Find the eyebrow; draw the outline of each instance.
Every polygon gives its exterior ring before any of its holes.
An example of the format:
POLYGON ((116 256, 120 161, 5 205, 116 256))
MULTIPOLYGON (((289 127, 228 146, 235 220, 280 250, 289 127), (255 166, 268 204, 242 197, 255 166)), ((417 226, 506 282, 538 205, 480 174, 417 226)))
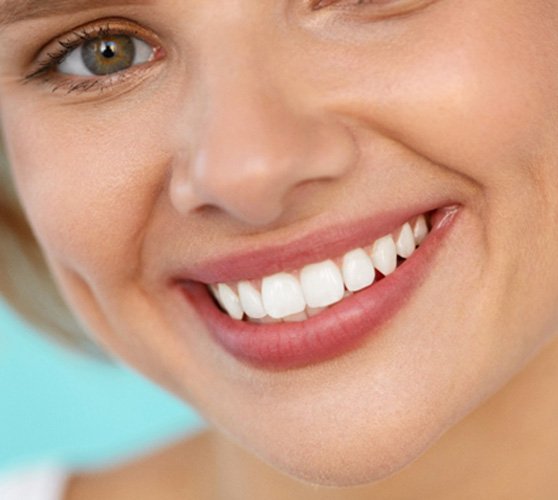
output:
POLYGON ((148 0, 0 0, 0 29, 7 25, 22 21, 45 17, 49 17, 73 13, 86 10, 91 10, 105 6, 113 6, 136 4, 147 4, 152 2, 148 0))

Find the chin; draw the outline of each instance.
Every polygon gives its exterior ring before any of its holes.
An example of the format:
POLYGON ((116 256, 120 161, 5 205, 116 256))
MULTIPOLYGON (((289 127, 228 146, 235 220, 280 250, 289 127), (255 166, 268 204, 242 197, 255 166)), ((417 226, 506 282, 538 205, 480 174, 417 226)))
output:
POLYGON ((242 447, 273 468, 299 481, 317 486, 334 487, 351 487, 367 485, 381 481, 399 472, 415 461, 431 448, 452 425, 456 421, 445 412, 434 414, 430 410, 419 413, 395 416, 391 419, 383 414, 376 420, 371 416, 367 425, 366 416, 357 415, 352 423, 349 415, 339 415, 339 420, 310 430, 311 424, 302 422, 297 430, 286 430, 279 425, 270 425, 266 434, 259 434, 263 429, 254 428, 254 434, 238 442, 242 447))
POLYGON ((386 435, 377 440, 372 438, 355 442, 332 443, 308 450, 302 449, 286 455, 260 458, 276 469, 297 480, 311 485, 338 488, 362 486, 381 481, 397 473, 420 457, 430 446, 435 439, 419 439, 415 436, 411 436, 407 439, 402 439, 402 435, 395 435, 390 444, 386 435))

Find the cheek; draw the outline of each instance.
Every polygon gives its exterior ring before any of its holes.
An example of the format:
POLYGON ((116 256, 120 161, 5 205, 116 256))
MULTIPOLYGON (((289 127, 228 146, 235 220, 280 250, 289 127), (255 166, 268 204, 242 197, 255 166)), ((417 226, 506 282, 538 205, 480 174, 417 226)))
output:
POLYGON ((553 260, 558 244, 554 238, 549 242, 549 228, 555 227, 558 219, 557 120, 558 102, 558 33, 556 28, 557 7, 531 2, 477 1, 477 8, 452 9, 453 2, 440 2, 429 16, 417 17, 411 35, 404 34, 396 45, 375 54, 363 49, 363 59, 345 73, 356 77, 350 84, 353 91, 344 98, 342 106, 381 134, 389 137, 439 166, 440 175, 453 175, 459 185, 472 184, 480 195, 468 202, 468 209, 477 213, 484 236, 491 267, 508 276, 508 290, 538 289, 541 282, 549 282, 549 299, 555 300, 556 292, 552 280, 558 273, 558 266, 553 260), (513 269, 531 269, 527 276, 513 269), (390 57, 394 50, 399 54, 397 58, 390 57))
POLYGON ((139 263, 142 233, 148 224, 161 188, 168 159, 162 150, 160 137, 152 132, 153 128, 145 127, 141 118, 131 124, 129 118, 108 118, 100 122, 92 117, 89 123, 86 116, 75 112, 66 115, 30 109, 18 114, 16 102, 12 109, 4 110, 4 123, 10 159, 20 195, 33 227, 49 258, 76 271, 85 278, 116 278, 116 268, 120 279, 123 273, 134 273, 139 263), (34 118, 23 120, 23 116, 34 118))
POLYGON ((472 177, 477 182, 490 188, 497 182, 506 187, 518 188, 523 183, 533 184, 535 180, 529 169, 536 161, 537 156, 556 135, 556 121, 558 86, 558 34, 555 28, 556 8, 537 2, 511 2, 496 0, 489 2, 464 2, 469 8, 455 8, 455 2, 441 2, 427 15, 415 18, 411 28, 391 44, 380 45, 375 53, 363 47, 362 57, 345 73, 359 78, 350 83, 355 91, 344 101, 353 113, 361 116, 384 133, 438 164, 472 177))

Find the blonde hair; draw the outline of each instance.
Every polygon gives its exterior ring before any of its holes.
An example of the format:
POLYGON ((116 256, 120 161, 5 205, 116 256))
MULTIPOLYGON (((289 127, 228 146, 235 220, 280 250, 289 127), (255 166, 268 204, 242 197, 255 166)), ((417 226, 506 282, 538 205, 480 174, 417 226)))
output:
POLYGON ((5 156, 0 148, 0 295, 14 310, 42 332, 47 333, 67 347, 80 352, 85 352, 98 357, 103 357, 100 350, 82 330, 60 296, 40 249, 18 201, 5 156))

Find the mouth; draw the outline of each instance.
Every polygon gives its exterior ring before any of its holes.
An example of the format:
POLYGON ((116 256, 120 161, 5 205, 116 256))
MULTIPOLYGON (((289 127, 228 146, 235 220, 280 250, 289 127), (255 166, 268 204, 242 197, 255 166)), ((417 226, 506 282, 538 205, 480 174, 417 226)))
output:
POLYGON ((366 247, 357 247, 347 252, 343 256, 306 265, 301 269, 278 273, 256 280, 245 280, 233 283, 221 283, 208 286, 218 305, 233 319, 258 323, 289 322, 302 322, 320 313, 326 308, 341 301, 354 293, 373 285, 378 280, 393 273, 402 262, 410 257, 427 236, 430 230, 429 214, 421 214, 413 220, 407 222, 393 234, 385 235, 366 247))
POLYGON ((213 337, 222 348, 239 360, 262 369, 276 370, 297 368, 328 360, 356 348, 376 332, 405 305, 426 275, 441 243, 460 211, 457 204, 409 215, 393 214, 382 217, 371 231, 366 223, 357 225, 358 229, 341 234, 337 231, 329 231, 331 237, 306 238, 301 242, 273 249, 264 249, 206 264, 190 271, 188 279, 175 279, 180 291, 197 310, 213 337))

